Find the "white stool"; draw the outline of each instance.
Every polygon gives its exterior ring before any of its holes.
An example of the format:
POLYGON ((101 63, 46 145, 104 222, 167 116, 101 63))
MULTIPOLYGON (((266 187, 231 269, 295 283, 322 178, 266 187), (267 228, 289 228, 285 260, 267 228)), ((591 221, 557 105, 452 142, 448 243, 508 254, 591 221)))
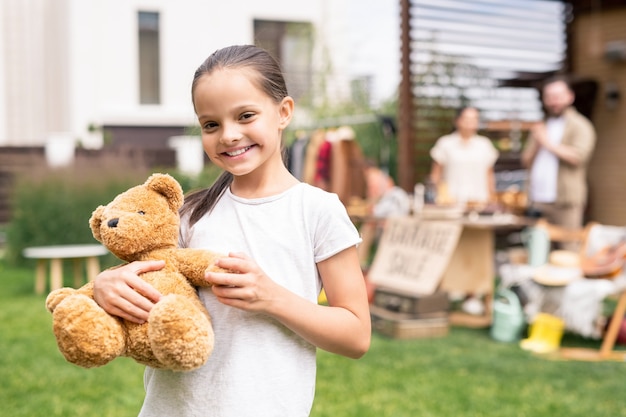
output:
POLYGON ((63 287, 63 282, 62 259, 73 259, 74 282, 75 288, 80 286, 84 283, 82 263, 84 260, 86 267, 88 281, 92 281, 100 271, 99 257, 109 253, 105 247, 99 244, 81 244, 79 245, 65 245, 33 247, 25 248, 23 252, 24 257, 33 259, 37 259, 37 264, 35 282, 35 292, 38 294, 43 294, 46 286, 46 263, 50 261, 50 287, 51 291, 63 287))

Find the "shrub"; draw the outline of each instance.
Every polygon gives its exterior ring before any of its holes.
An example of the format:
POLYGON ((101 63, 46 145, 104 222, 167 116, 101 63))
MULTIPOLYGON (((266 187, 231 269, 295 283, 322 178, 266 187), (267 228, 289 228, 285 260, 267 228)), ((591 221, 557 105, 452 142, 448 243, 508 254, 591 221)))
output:
MULTIPOLYGON (((29 246, 96 243, 89 226, 88 221, 94 209, 100 205, 107 204, 117 195, 130 187, 143 183, 152 172, 168 173, 177 179, 185 192, 210 185, 219 174, 219 169, 210 163, 198 177, 191 177, 168 168, 154 168, 149 170, 125 167, 121 168, 113 161, 101 161, 89 166, 79 166, 61 170, 40 169, 18 177, 11 197, 12 216, 6 230, 7 242, 5 257, 10 265, 20 265, 27 262, 21 255, 23 249, 29 246)), ((118 262, 112 255, 104 261, 105 265, 118 262)))
POLYGON ((92 212, 99 205, 104 204, 122 191, 145 180, 145 174, 138 171, 103 170, 83 167, 58 170, 40 169, 17 177, 11 198, 12 216, 7 228, 7 246, 5 256, 8 262, 15 265, 25 262, 20 253, 28 246, 91 243, 95 243, 88 222, 92 212))

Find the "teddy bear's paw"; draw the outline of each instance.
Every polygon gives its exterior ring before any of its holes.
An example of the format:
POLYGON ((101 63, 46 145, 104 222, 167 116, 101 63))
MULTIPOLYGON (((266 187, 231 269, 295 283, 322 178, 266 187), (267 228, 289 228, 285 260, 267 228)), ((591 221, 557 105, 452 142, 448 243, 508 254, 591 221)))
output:
POLYGON ((46 307, 49 312, 53 312, 59 303, 69 296, 75 294, 76 290, 72 288, 60 288, 49 293, 46 299, 46 307))
POLYGON ((206 362, 212 351, 214 343, 214 336, 210 321, 205 312, 201 311, 197 304, 192 303, 187 297, 171 294, 162 298, 151 310, 148 322, 148 334, 154 355, 167 369, 183 371, 195 369, 201 366, 206 362))
POLYGON ((68 297, 57 305, 53 314, 53 331, 56 337, 59 350, 68 361, 82 367, 88 368, 102 366, 124 353, 125 347, 125 333, 119 320, 108 314, 92 299, 83 295, 68 297))

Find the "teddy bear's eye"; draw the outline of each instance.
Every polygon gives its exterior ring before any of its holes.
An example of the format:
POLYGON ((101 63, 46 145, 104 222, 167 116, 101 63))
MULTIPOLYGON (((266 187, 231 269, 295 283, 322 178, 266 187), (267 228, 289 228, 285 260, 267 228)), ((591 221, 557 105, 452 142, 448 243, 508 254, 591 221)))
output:
POLYGON ((137 214, 144 215, 145 215, 145 212, 141 210, 137 212, 139 213, 137 214))

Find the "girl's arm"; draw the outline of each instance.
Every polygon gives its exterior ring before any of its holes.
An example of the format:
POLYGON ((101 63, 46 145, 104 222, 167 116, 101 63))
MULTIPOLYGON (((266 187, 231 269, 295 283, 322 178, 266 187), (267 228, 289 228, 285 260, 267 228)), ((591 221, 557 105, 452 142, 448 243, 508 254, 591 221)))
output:
POLYGON ((371 327, 369 308, 364 279, 359 264, 356 247, 351 247, 318 264, 318 269, 321 275, 329 305, 325 306, 310 302, 273 282, 252 260, 242 254, 231 254, 231 257, 218 260, 217 265, 227 269, 240 271, 240 274, 207 273, 207 279, 214 284, 213 291, 222 303, 246 310, 262 312, 275 318, 306 340, 318 347, 327 351, 353 358, 358 358, 364 355, 370 347, 371 327))
POLYGON ((109 313, 139 324, 147 321, 150 310, 162 295, 155 288, 139 277, 140 273, 159 270, 165 266, 165 261, 138 261, 116 268, 103 271, 94 279, 94 299, 103 309, 109 313))

